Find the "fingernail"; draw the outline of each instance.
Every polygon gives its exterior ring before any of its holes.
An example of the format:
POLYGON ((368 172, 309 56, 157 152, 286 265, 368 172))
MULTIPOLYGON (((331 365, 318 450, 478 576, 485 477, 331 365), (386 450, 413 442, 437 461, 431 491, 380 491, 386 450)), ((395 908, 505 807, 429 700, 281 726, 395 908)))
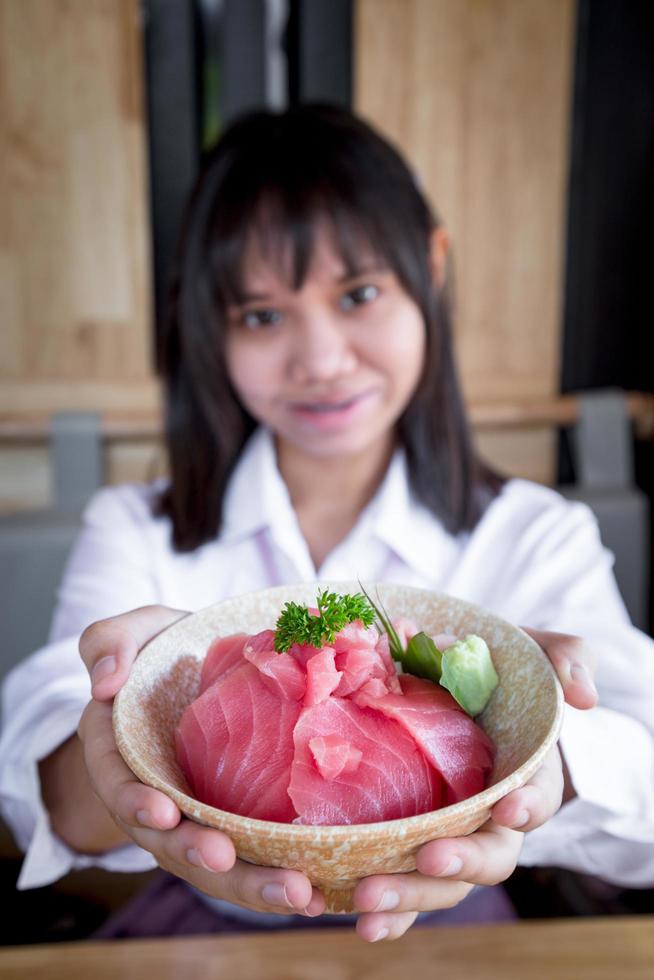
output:
POLYGON ((279 906, 285 906, 292 907, 292 904, 289 900, 284 886, 278 883, 270 883, 263 886, 261 893, 262 899, 268 904, 279 906))
POLYGON ((389 928, 383 927, 376 934, 371 941, 376 942, 385 939, 389 934, 389 928))
POLYGON ((443 877, 456 875, 462 870, 463 864, 461 857, 457 856, 453 856, 443 871, 442 871, 437 875, 443 877))
POLYGON ((195 848, 189 848, 186 853, 186 857, 190 864, 207 870, 211 870, 204 860, 200 851, 195 848))
POLYGON ((115 656, 109 656, 101 659, 93 668, 91 674, 92 685, 94 686, 103 679, 113 674, 116 670, 117 663, 115 656))
POLYGON ((575 682, 580 683, 589 688, 593 693, 597 693, 595 685, 585 665, 577 663, 573 663, 570 670, 571 677, 575 682))
POLYGON ((394 909, 399 905, 399 894, 393 890, 388 890, 383 893, 379 902, 373 910, 374 912, 382 911, 386 911, 394 909))
POLYGON ((316 917, 320 915, 320 912, 316 911, 311 911, 309 907, 307 906, 306 908, 302 910, 302 914, 309 917, 316 917))
POLYGON ((510 825, 512 829, 517 829, 523 826, 529 822, 530 816, 529 812, 525 810, 519 811, 514 820, 510 825))

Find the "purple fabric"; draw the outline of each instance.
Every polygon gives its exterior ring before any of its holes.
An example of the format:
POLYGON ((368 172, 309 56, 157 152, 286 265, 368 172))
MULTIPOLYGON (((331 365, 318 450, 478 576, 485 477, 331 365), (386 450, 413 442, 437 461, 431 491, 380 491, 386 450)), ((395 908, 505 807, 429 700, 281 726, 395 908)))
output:
MULTIPOLYGON (((205 934, 271 931, 278 929, 299 929, 329 927, 353 927, 352 921, 344 920, 338 916, 320 916, 313 918, 298 915, 294 917, 290 926, 284 918, 279 927, 263 926, 212 910, 188 888, 183 881, 162 871, 148 887, 104 923, 102 927, 89 937, 94 940, 117 938, 141 938, 205 934)), ((515 920, 518 916, 502 886, 477 888, 462 902, 454 908, 421 914, 416 926, 435 926, 515 920)))

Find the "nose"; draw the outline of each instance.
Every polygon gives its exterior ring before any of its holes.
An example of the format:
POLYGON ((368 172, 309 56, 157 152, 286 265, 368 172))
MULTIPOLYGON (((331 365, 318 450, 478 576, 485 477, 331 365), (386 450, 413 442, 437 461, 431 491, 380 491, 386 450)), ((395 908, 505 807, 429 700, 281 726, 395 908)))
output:
POLYGON ((289 370, 293 381, 304 384, 329 381, 348 375, 356 369, 358 362, 357 355, 348 336, 347 326, 339 323, 327 313, 320 312, 304 318, 296 324, 289 364, 289 370))

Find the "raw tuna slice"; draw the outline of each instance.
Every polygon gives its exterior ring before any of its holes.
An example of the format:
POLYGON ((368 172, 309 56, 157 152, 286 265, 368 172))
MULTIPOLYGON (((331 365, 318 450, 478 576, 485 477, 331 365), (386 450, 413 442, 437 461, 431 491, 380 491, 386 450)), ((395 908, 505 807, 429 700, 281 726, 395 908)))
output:
POLYGON ((321 649, 308 644, 293 644, 288 651, 286 655, 293 658, 305 671, 309 659, 318 654, 321 649))
POLYGON ((367 682, 374 677, 382 679, 386 678, 385 666, 380 656, 374 648, 351 647, 336 654, 335 660, 336 666, 342 675, 335 694, 340 697, 347 697, 367 682))
POLYGON ((399 676, 402 695, 391 694, 376 699, 361 691, 354 695, 355 702, 395 720, 410 734, 427 758, 443 776, 447 788, 442 805, 458 802, 484 789, 486 777, 492 766, 495 748, 484 732, 460 707, 447 691, 429 681, 407 674, 399 676))
POLYGON ((203 662, 200 680, 199 694, 201 694, 222 675, 242 663, 242 656, 245 643, 250 637, 245 634, 234 634, 214 641, 210 646, 203 662))
POLYGON ((359 619, 343 627, 336 635, 334 643, 334 647, 337 653, 348 650, 352 648, 363 648, 374 649, 379 639, 379 633, 375 626, 365 627, 359 619))
POLYGON ((243 662, 240 666, 223 676, 186 709, 176 731, 178 755, 181 765, 186 761, 185 775, 198 798, 211 805, 242 815, 277 821, 291 822, 296 815, 287 792, 294 749, 293 732, 301 710, 299 703, 281 697, 269 689, 259 671, 251 663, 243 662))
POLYGON ((374 822, 408 816, 438 808, 441 804, 442 780, 400 724, 369 709, 360 707, 346 699, 331 697, 310 708, 304 709, 294 731, 295 755, 291 769, 291 778, 288 791, 299 816, 295 823, 324 825, 374 822), (318 769, 310 743, 318 737, 325 738, 335 736, 361 752, 361 761, 354 772, 343 771, 332 779, 325 779, 318 769))
MULTIPOLYGON (((380 679, 388 691, 401 692, 395 667, 391 658, 386 637, 378 639, 375 646, 358 644, 348 645, 342 638, 343 631, 336 636, 335 647, 337 651, 335 659, 336 666, 343 674, 340 683, 335 692, 338 697, 348 697, 372 679, 380 679)), ((352 639, 356 641, 358 636, 354 635, 352 639)), ((373 636, 378 635, 375 629, 373 636)))
POLYGON ((306 693, 304 699, 304 705, 309 707, 329 697, 338 686, 342 675, 336 668, 334 660, 335 655, 333 648, 325 647, 321 652, 317 653, 306 662, 306 693))
POLYGON ((376 646, 376 650, 383 662, 386 670, 386 684, 390 692, 401 693, 401 689, 396 666, 390 652, 388 636, 384 633, 380 638, 376 646))
POLYGON ((322 777, 327 780, 332 780, 342 773, 355 772, 362 758, 362 751, 337 735, 315 736, 309 740, 309 747, 315 763, 322 777))
POLYGON ((243 657, 259 670, 265 683, 272 691, 289 700, 299 701, 304 697, 307 681, 305 673, 301 666, 292 658, 277 652, 274 647, 274 632, 270 630, 265 630, 249 638, 243 649, 243 657))

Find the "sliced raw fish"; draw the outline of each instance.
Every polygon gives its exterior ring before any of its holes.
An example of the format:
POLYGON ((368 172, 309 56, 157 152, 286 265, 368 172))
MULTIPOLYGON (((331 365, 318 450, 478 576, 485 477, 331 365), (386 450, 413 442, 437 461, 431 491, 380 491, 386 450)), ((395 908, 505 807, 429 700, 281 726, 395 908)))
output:
POLYGON ((400 641, 401 644, 405 649, 410 639, 420 630, 413 621, 407 618, 401 617, 396 619, 392 620, 392 625, 400 641))
POLYGON ((287 792, 294 751, 293 733, 301 708, 298 702, 283 698, 268 687, 259 671, 249 662, 244 663, 218 680, 187 708, 180 721, 177 736, 183 747, 179 763, 186 759, 190 769, 184 774, 202 802, 242 815, 284 822, 292 821, 296 814, 287 792), (203 782, 204 793, 200 796, 199 787, 203 782), (198 726, 204 737, 198 737, 198 726))
POLYGON ((385 633, 380 637, 376 646, 376 650, 385 665, 386 671, 386 682, 387 686, 391 692, 401 693, 397 669, 394 661, 390 652, 388 637, 385 633))
POLYGON ((264 681, 272 691, 287 699, 298 701, 304 697, 307 681, 305 672, 295 659, 279 653, 274 649, 274 632, 270 630, 264 630, 248 639, 243 649, 243 657, 255 666, 260 672, 264 681))
POLYGON ((222 675, 242 663, 242 656, 244 645, 251 638, 246 634, 235 634, 214 640, 208 650, 202 665, 199 692, 201 694, 222 675))
POLYGON ((447 788, 444 803, 455 803, 482 790, 493 763, 494 747, 487 735, 463 710, 446 690, 430 681, 403 673, 399 678, 403 695, 389 694, 381 698, 374 698, 361 691, 353 697, 359 705, 384 714, 398 722, 412 737, 434 767, 443 775, 447 788))
POLYGON ((309 747, 315 763, 322 777, 327 780, 332 780, 343 772, 348 773, 356 771, 362 757, 362 751, 338 735, 317 736, 309 740, 309 747))
POLYGON ((343 674, 335 694, 340 697, 345 697, 351 694, 373 677, 385 678, 386 674, 385 666, 380 656, 374 648, 368 647, 354 647, 339 651, 334 658, 337 669, 343 674))
POLYGON ((400 724, 365 707, 360 707, 347 699, 332 697, 303 710, 294 731, 295 753, 288 792, 299 816, 297 822, 322 825, 375 822, 413 815, 437 808, 441 805, 442 779, 400 724), (331 779, 324 779, 317 766, 309 743, 315 738, 335 735, 361 751, 361 759, 355 772, 343 772, 331 779))
POLYGON ((309 707, 329 697, 338 686, 342 676, 340 671, 336 669, 334 648, 326 647, 308 659, 306 665, 306 693, 304 697, 304 705, 309 707))
POLYGON ((366 628, 359 619, 346 625, 336 634, 334 642, 334 647, 337 653, 348 650, 352 648, 374 648, 379 640, 379 633, 375 626, 371 626, 366 628))

